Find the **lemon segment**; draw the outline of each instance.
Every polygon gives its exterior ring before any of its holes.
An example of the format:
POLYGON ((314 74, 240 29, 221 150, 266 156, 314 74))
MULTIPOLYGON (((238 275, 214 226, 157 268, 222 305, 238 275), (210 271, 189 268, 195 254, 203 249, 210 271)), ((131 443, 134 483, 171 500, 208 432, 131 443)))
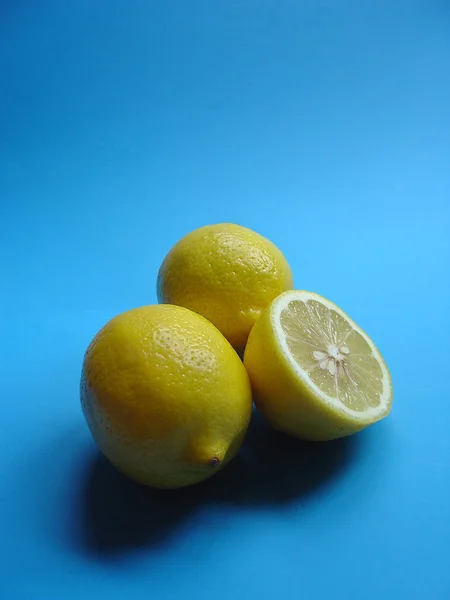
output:
POLYGON ((244 359, 255 393, 255 402, 275 427, 293 435, 307 439, 318 440, 332 439, 353 433, 377 421, 387 415, 391 407, 393 394, 390 374, 380 353, 368 335, 336 305, 317 294, 303 291, 288 291, 277 298, 257 322, 249 337, 244 359))

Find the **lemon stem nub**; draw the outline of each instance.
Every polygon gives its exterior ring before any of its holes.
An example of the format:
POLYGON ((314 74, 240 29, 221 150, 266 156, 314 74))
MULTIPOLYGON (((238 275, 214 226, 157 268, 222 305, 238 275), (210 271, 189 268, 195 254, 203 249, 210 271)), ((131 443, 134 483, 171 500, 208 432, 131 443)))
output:
POLYGON ((220 463, 221 462, 219 458, 215 456, 213 456, 209 461, 209 465, 214 468, 218 466, 220 463))

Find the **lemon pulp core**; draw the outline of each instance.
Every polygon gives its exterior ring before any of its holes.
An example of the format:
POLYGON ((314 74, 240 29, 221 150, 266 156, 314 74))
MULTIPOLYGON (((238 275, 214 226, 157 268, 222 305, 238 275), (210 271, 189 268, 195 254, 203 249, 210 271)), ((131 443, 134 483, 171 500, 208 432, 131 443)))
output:
POLYGON ((383 374, 377 359, 373 354, 370 346, 361 334, 340 314, 315 300, 296 300, 291 301, 280 313, 280 323, 290 352, 298 365, 311 381, 330 398, 353 410, 363 412, 369 407, 378 407, 383 390, 383 374))

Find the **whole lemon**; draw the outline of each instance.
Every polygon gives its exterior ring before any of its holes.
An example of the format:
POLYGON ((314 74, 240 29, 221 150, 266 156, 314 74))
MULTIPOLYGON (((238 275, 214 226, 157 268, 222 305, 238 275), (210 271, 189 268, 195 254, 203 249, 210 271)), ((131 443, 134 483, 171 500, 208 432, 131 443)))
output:
POLYGON ((225 223, 202 227, 186 235, 172 248, 163 261, 158 274, 157 291, 159 302, 184 306, 204 316, 216 326, 234 347, 239 348, 245 346, 250 330, 261 313, 276 296, 293 287, 292 273, 288 263, 281 251, 269 240, 249 229, 238 225, 225 223))
POLYGON ((244 367, 236 352, 218 330, 204 318, 185 308, 169 305, 155 305, 134 309, 119 315, 107 323, 95 337, 86 351, 81 377, 81 401, 84 414, 94 439, 106 457, 122 472, 138 482, 159 488, 176 488, 194 484, 208 478, 229 462, 241 445, 251 416, 252 404, 250 383, 244 367))

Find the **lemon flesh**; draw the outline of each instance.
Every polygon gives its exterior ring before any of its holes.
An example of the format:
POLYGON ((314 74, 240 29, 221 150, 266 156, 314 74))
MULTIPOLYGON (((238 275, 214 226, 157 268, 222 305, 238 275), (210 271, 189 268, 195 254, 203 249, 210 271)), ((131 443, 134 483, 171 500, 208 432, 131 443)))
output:
POLYGON ((269 240, 249 229, 238 225, 223 223, 199 228, 186 235, 171 249, 160 267, 157 284, 158 302, 184 306, 204 316, 215 325, 235 348, 242 348, 246 343, 250 330, 264 309, 281 293, 293 287, 292 275, 288 262, 280 250, 269 240))
POLYGON ((289 291, 277 298, 257 322, 250 335, 245 353, 244 360, 255 394, 255 403, 275 427, 287 433, 304 439, 317 440, 329 440, 349 435, 381 419, 389 413, 393 397, 392 383, 388 369, 380 353, 368 335, 336 305, 317 294, 304 291, 289 291))
POLYGON ((187 309, 169 305, 157 305, 138 308, 119 315, 106 324, 89 346, 84 359, 81 382, 81 401, 84 414, 94 439, 106 457, 121 471, 136 481, 158 488, 175 488, 193 484, 210 477, 230 461, 241 445, 251 416, 252 404, 250 383, 244 367, 236 352, 217 329, 204 318, 187 309))

